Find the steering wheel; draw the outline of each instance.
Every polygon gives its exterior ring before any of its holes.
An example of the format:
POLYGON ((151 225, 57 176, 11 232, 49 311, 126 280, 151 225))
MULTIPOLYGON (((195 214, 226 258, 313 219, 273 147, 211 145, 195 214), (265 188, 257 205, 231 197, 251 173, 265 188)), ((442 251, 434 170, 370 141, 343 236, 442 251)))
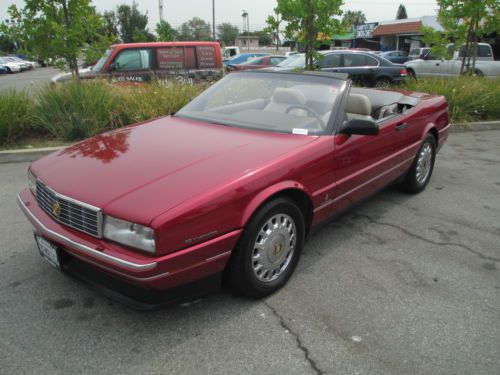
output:
POLYGON ((326 126, 322 118, 323 117, 310 108, 306 106, 302 105, 290 105, 285 112, 287 114, 293 109, 300 109, 304 110, 309 114, 310 114, 318 120, 320 126, 322 126, 317 130, 322 130, 326 128, 326 126))

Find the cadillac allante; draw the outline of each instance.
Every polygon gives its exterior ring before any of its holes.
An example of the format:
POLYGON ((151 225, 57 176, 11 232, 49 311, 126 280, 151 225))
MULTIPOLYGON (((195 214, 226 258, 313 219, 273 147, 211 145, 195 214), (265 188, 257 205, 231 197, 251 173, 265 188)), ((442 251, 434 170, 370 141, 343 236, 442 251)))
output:
POLYGON ((315 227, 390 184, 397 183, 408 192, 417 193, 425 189, 431 177, 436 154, 448 137, 448 105, 443 97, 421 93, 357 88, 342 74, 246 71, 230 74, 208 89, 175 114, 99 135, 42 158, 29 167, 27 188, 19 194, 18 201, 22 210, 33 225, 39 253, 52 265, 91 284, 107 295, 139 308, 147 308, 166 301, 178 301, 216 289, 222 281, 245 296, 262 297, 274 292, 286 283, 296 268, 308 233, 315 227))

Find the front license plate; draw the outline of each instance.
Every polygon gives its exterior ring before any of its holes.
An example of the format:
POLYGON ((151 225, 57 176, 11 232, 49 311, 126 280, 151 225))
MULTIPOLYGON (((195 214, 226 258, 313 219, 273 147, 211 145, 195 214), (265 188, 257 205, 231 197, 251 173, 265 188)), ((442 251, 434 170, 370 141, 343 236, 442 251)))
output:
POLYGON ((42 257, 47 261, 53 266, 60 269, 60 264, 58 248, 53 244, 47 240, 35 234, 35 239, 37 243, 39 251, 42 257))

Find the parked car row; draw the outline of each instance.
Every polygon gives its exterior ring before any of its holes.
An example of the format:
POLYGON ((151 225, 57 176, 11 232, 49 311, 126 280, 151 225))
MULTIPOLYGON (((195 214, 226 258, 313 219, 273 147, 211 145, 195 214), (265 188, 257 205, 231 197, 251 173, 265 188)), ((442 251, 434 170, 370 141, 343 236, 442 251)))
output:
POLYGON ((24 60, 16 56, 0 56, 0 73, 15 73, 19 72, 33 69, 38 67, 38 62, 24 60))

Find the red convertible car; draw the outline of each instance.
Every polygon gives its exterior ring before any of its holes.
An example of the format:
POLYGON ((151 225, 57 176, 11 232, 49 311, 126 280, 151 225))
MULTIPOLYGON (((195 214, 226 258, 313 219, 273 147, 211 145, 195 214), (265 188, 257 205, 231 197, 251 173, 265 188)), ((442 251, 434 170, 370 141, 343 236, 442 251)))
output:
POLYGON ((230 286, 243 294, 256 297, 266 296, 284 285, 295 269, 308 233, 314 227, 389 184, 397 182, 409 192, 419 193, 430 181, 436 155, 448 137, 448 106, 444 97, 419 93, 353 88, 345 75, 319 72, 292 73, 248 71, 230 74, 215 84, 175 114, 99 135, 35 161, 29 168, 29 186, 17 197, 21 208, 33 225, 40 254, 54 266, 89 282, 105 293, 140 308, 146 308, 163 301, 176 301, 217 288, 223 277, 230 286))

